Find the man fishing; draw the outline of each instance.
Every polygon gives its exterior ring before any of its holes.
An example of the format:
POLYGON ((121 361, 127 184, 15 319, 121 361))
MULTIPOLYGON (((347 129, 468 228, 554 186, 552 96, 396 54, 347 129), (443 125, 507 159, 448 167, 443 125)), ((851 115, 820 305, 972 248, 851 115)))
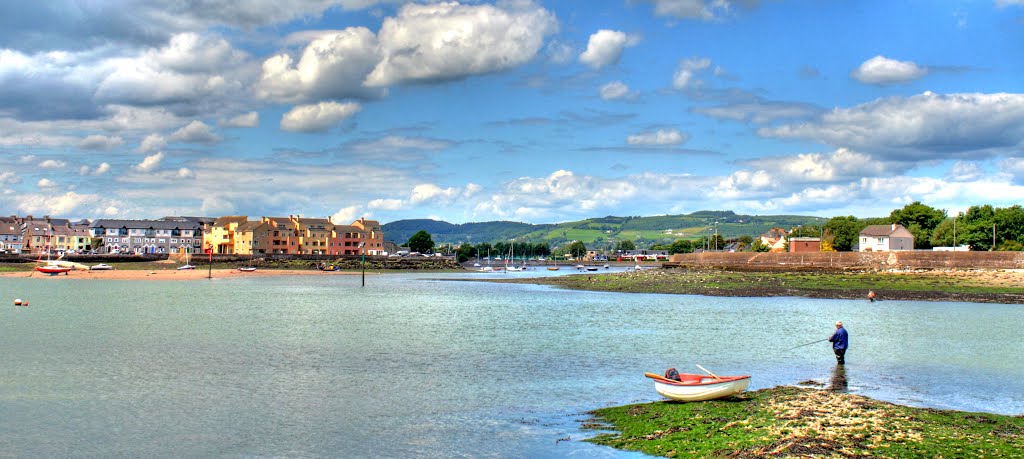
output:
POLYGON ((833 343, 833 348, 837 361, 838 365, 845 365, 845 353, 848 347, 848 334, 841 321, 837 321, 835 325, 836 326, 836 330, 832 336, 827 340, 833 343))

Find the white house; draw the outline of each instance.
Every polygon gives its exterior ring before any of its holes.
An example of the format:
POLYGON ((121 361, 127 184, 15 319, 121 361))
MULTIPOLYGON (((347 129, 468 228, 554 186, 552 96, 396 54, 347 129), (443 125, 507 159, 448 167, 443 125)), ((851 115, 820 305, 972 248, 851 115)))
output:
POLYGON ((904 226, 897 224, 889 225, 869 225, 860 232, 859 252, 895 251, 914 250, 914 236, 904 226))

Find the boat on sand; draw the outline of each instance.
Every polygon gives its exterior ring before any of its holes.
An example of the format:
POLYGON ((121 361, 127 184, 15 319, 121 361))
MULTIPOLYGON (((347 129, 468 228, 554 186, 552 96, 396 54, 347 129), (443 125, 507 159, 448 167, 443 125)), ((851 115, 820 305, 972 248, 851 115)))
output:
POLYGON ((644 375, 654 380, 655 389, 658 394, 673 400, 690 402, 712 400, 733 395, 743 391, 750 385, 750 375, 738 376, 725 376, 679 373, 680 380, 669 379, 661 375, 648 372, 644 375))

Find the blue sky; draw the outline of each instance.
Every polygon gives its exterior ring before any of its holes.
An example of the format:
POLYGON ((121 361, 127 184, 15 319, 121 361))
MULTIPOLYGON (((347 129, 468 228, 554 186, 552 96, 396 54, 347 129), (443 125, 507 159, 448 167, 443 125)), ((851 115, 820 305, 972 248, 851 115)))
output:
POLYGON ((975 204, 1017 205, 1024 195, 1024 1, 900 1, 612 0, 409 2, 385 0, 56 1, 0 4, 0 215, 48 215, 72 218, 152 218, 170 215, 300 215, 347 222, 364 216, 385 222, 410 218, 437 218, 455 223, 497 220, 550 223, 591 217, 690 213, 699 210, 733 210, 740 213, 881 216, 914 200, 955 213, 975 204))

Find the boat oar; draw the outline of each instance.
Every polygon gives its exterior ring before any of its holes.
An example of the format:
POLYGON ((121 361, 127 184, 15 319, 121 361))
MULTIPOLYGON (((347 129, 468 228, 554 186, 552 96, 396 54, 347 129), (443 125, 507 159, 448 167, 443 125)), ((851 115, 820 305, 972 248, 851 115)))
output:
POLYGON ((664 376, 648 372, 645 372, 645 376, 649 378, 659 380, 670 381, 678 383, 679 381, 670 380, 670 379, 664 377, 664 376))
POLYGON ((723 380, 720 377, 698 364, 695 365, 702 370, 707 373, 711 376, 718 380, 723 380))
POLYGON ((803 344, 787 349, 786 350, 786 351, 791 350, 802 347, 821 342, 826 341, 829 339, 827 338, 819 340, 803 344))

